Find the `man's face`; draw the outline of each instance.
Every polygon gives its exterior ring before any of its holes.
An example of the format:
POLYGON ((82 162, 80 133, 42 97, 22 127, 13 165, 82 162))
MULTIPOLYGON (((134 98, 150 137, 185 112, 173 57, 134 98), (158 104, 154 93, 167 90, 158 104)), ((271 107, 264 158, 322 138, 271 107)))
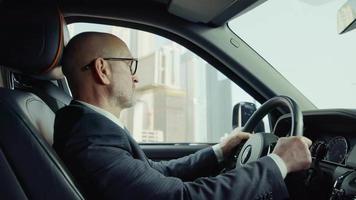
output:
MULTIPOLYGON (((136 77, 135 77, 131 74, 130 67, 130 61, 109 61, 108 59, 107 63, 111 66, 112 76, 111 92, 112 96, 116 101, 117 105, 121 107, 122 108, 127 108, 133 106, 135 103, 135 95, 134 97, 135 89, 135 83, 136 77)), ((133 58, 128 50, 121 54, 116 57, 133 58)))

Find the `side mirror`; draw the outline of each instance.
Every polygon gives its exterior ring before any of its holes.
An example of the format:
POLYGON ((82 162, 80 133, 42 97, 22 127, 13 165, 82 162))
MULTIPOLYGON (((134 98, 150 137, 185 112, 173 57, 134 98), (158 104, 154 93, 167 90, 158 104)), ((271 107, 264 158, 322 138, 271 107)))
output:
MULTIPOLYGON (((237 127, 243 127, 257 109, 256 105, 254 103, 246 102, 240 102, 236 104, 233 109, 232 124, 233 129, 235 129, 237 127)), ((263 121, 261 121, 257 126, 254 131, 257 132, 265 132, 265 129, 263 121)))

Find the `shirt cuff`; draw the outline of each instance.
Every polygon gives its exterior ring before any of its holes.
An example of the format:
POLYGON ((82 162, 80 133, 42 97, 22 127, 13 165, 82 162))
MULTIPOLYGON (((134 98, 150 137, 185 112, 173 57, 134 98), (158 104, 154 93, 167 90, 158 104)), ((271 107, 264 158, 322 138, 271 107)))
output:
POLYGON ((285 176, 286 178, 287 172, 287 168, 285 163, 281 158, 281 157, 276 154, 272 153, 272 154, 267 155, 275 162, 279 169, 284 180, 285 176))
POLYGON ((224 161, 223 153, 221 147, 220 149, 220 144, 215 144, 217 145, 213 145, 212 148, 216 156, 218 163, 220 163, 224 161))

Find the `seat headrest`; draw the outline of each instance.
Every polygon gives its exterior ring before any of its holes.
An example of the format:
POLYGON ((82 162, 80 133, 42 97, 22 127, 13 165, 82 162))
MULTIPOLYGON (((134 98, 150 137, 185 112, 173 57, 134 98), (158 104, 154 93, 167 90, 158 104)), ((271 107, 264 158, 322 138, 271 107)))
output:
POLYGON ((56 5, 52 5, 40 6, 36 5, 26 6, 3 5, 0 9, 0 65, 5 66, 11 70, 29 75, 42 76, 52 76, 47 74, 55 73, 55 77, 62 72, 58 65, 62 55, 64 43, 63 35, 65 31, 64 28, 65 26, 63 17, 56 5))

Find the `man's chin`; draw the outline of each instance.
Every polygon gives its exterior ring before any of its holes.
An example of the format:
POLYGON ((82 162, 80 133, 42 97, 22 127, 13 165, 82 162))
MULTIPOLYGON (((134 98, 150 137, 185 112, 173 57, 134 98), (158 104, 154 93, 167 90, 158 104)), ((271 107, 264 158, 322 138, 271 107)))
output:
POLYGON ((127 101, 124 106, 125 108, 129 108, 133 107, 136 103, 136 98, 132 98, 132 99, 127 101))

